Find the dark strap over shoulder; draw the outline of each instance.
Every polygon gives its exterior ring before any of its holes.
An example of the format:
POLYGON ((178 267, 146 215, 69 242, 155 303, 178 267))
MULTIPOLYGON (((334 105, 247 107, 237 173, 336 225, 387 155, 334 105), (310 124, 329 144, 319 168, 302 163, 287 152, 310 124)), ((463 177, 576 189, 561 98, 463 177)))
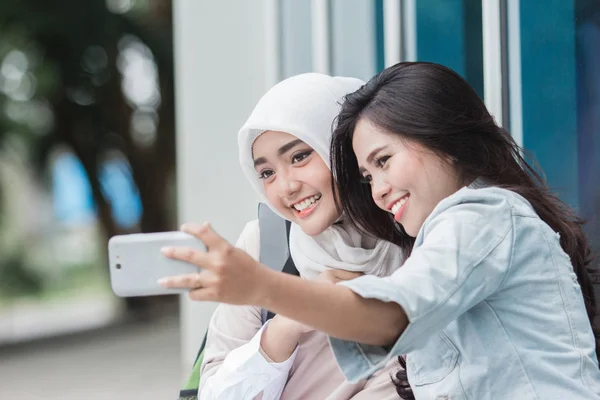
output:
MULTIPOLYGON (((299 276, 299 272, 296 267, 290 254, 289 253, 288 258, 283 266, 282 272, 288 273, 294 275, 299 276)), ((274 313, 268 310, 261 310, 263 318, 263 325, 267 321, 274 317, 275 315, 274 313)), ((288 251, 289 251, 289 237, 291 225, 291 222, 286 220, 285 222, 286 226, 286 230, 288 251)))
MULTIPOLYGON (((260 252, 259 261, 271 269, 277 271, 281 271, 295 275, 299 275, 291 257, 289 249, 289 235, 292 224, 273 212, 266 204, 260 202, 258 211, 260 235, 260 252)), ((275 315, 264 308, 261 312, 263 324, 275 315)))
POLYGON ((260 234, 259 240, 260 246, 259 261, 271 269, 278 271, 282 271, 285 264, 289 257, 288 234, 288 228, 285 220, 276 214, 264 203, 260 203, 258 209, 258 214, 260 234))

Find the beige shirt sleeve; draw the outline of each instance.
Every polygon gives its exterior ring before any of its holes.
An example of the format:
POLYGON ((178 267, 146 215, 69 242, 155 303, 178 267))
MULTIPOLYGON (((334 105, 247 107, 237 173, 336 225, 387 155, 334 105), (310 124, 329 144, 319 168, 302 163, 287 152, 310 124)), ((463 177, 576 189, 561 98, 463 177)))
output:
MULTIPOLYGON (((267 398, 278 398, 287 378, 293 359, 283 363, 272 363, 262 357, 259 349, 262 321, 260 308, 247 306, 237 306, 221 304, 217 308, 210 321, 201 374, 199 393, 201 398, 233 398, 237 399, 254 397, 253 393, 264 390, 267 398)), ((236 246, 246 251, 254 258, 258 260, 260 248, 258 220, 248 223, 242 232, 236 246)))
MULTIPOLYGON (((199 391, 201 391, 205 381, 216 373, 230 351, 249 342, 262 327, 261 316, 261 309, 253 306, 243 306, 223 304, 219 304, 212 316, 208 327, 207 339, 201 371, 201 375, 199 391)), ((249 253, 253 258, 258 259, 260 250, 260 241, 258 219, 247 224, 238 239, 236 246, 249 253)))

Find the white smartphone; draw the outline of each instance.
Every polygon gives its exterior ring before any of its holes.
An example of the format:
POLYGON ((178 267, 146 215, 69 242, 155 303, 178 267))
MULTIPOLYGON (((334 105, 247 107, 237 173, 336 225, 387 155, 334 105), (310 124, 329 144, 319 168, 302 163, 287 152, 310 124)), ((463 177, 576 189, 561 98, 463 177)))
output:
POLYGON ((183 232, 162 232, 160 233, 132 234, 115 236, 110 239, 108 244, 111 287, 116 296, 125 297, 146 296, 185 293, 188 289, 168 289, 158 285, 157 280, 166 277, 200 272, 200 268, 188 263, 167 258, 161 253, 160 249, 167 246, 186 247, 204 251, 206 248, 200 240, 183 232))

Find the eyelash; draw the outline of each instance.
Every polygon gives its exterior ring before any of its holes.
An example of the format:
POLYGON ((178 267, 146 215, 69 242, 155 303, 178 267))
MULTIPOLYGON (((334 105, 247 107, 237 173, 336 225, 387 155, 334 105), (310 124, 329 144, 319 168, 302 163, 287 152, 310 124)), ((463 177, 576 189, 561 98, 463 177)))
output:
POLYGON ((300 162, 304 160, 310 156, 314 150, 306 150, 308 151, 303 151, 292 156, 292 163, 296 163, 300 162))
MULTIPOLYGON (((315 150, 308 150, 293 155, 291 158, 292 164, 298 163, 303 161, 307 159, 313 152, 315 150)), ((272 169, 267 169, 260 172, 258 178, 262 180, 268 179, 269 178, 275 173, 272 169)))
POLYGON ((263 180, 270 178, 274 173, 274 171, 272 170, 264 170, 259 173, 258 179, 263 180), (264 175, 268 173, 272 173, 268 176, 266 176, 264 175))
MULTIPOLYGON (((386 162, 392 157, 390 156, 385 155, 387 156, 381 156, 377 158, 374 160, 374 164, 377 168, 381 168, 385 167, 386 162)), ((361 176, 361 182, 364 183, 371 184, 372 179, 372 175, 361 176)))
POLYGON ((386 165, 385 164, 390 157, 390 156, 385 155, 387 156, 382 156, 375 159, 374 164, 377 168, 382 168, 386 165))

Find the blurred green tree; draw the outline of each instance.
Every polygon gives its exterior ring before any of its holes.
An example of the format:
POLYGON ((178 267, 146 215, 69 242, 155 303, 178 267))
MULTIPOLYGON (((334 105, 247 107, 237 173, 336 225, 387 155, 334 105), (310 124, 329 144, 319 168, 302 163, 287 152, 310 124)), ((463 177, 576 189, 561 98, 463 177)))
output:
MULTIPOLYGON (((0 151, 12 138, 24 145, 26 156, 43 184, 49 185, 49 168, 52 156, 57 149, 68 149, 80 160, 89 181, 99 221, 107 238, 116 234, 134 231, 150 232, 173 229, 175 213, 172 206, 175 159, 175 136, 172 13, 172 0, 1 0, 0 5, 0 151), (126 162, 143 207, 139 223, 135 227, 122 228, 116 221, 111 208, 111 196, 103 188, 100 176, 103 163, 116 157, 126 162)), ((39 285, 18 259, 0 260, 0 274, 11 277, 14 287, 23 286, 23 293, 35 292, 39 285)), ((10 189, 0 187, 0 208, 4 192, 10 189)), ((140 304, 130 300, 129 305, 140 304)))
POLYGON ((172 215, 169 211, 168 202, 175 163, 174 138, 174 105, 171 0, 1 0, 0 5, 0 62, 12 56, 12 65, 3 61, 0 73, 0 109, 5 111, 0 120, 0 142, 12 134, 18 134, 31 151, 31 159, 42 174, 46 171, 49 157, 57 146, 66 146, 79 158, 89 179, 99 218, 107 237, 122 232, 112 216, 109 199, 102 189, 99 173, 102 162, 115 154, 127 161, 141 200, 143 211, 139 226, 140 231, 160 231, 172 228, 172 215), (145 72, 151 77, 136 77, 143 81, 135 83, 136 76, 145 72), (157 88, 148 87, 153 76, 157 88), (11 74, 20 81, 11 85, 11 74))

